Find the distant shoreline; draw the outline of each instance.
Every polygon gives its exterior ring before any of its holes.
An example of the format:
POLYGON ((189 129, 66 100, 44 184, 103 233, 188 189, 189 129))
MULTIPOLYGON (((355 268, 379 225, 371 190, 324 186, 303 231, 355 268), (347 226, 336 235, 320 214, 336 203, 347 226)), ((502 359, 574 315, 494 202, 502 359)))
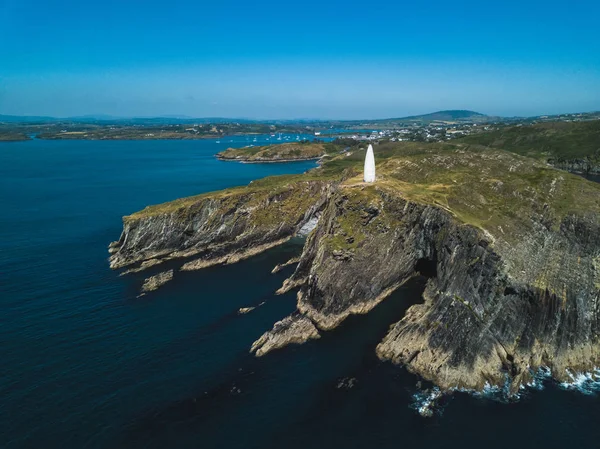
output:
POLYGON ((315 161, 320 160, 323 156, 307 158, 277 159, 279 160, 267 159, 255 159, 253 160, 241 158, 225 158, 218 155, 214 156, 219 160, 229 162, 250 163, 248 164, 263 163, 285 163, 294 162, 315 161))

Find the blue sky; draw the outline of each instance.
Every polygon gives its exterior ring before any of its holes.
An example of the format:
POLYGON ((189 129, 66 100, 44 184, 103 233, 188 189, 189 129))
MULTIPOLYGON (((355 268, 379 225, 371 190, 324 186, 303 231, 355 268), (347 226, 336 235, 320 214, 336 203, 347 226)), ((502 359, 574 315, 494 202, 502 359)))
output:
POLYGON ((381 2, 355 4, 345 1, 260 2, 183 0, 155 1, 0 0, 0 114, 71 116, 91 114, 126 116, 185 115, 199 117, 298 118, 365 118, 394 117, 446 109, 470 109, 494 115, 531 115, 600 110, 600 38, 597 33, 600 2, 588 0, 566 2, 529 0, 496 2, 469 1, 381 2))

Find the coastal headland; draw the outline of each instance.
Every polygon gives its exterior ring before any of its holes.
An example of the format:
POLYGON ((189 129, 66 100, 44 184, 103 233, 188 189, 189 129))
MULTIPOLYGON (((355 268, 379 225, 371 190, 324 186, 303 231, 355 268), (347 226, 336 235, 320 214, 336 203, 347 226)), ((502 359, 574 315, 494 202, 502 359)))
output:
POLYGON ((276 323, 250 349, 259 356, 288 344, 306 342, 338 327, 349 315, 366 313, 414 275, 428 276, 422 304, 413 304, 376 347, 379 358, 404 366, 445 390, 458 388, 481 390, 487 385, 507 386, 513 391, 530 382, 538 368, 549 368, 555 380, 564 380, 576 373, 592 370, 600 361, 600 185, 549 166, 546 162, 497 149, 463 143, 386 142, 375 146, 378 180, 371 184, 362 183, 363 148, 324 156, 320 167, 301 175, 272 177, 252 182, 249 186, 209 193, 150 207, 124 218, 122 236, 109 247, 111 268, 138 271, 171 260, 181 260, 180 270, 200 269, 217 263, 231 263, 280 244, 297 234, 308 235, 297 268, 279 292, 297 288, 297 311, 276 323))
POLYGON ((302 142, 285 143, 265 146, 252 146, 240 148, 229 148, 224 151, 218 153, 216 157, 221 160, 251 163, 288 162, 315 160, 319 159, 326 154, 326 144, 322 143, 313 143, 306 141, 302 142))

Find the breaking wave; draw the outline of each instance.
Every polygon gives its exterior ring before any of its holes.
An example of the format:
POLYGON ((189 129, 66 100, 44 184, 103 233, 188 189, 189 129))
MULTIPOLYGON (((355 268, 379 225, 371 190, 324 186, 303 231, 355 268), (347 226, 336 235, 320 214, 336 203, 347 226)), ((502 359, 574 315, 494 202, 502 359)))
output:
POLYGON ((595 395, 600 393, 600 368, 595 368, 592 372, 578 373, 567 371, 570 381, 560 382, 553 381, 550 367, 541 367, 534 374, 532 371, 532 380, 528 383, 520 386, 519 391, 515 393, 510 393, 510 378, 506 376, 504 384, 499 386, 486 383, 481 391, 459 388, 452 389, 448 391, 442 391, 437 387, 416 391, 412 396, 410 407, 424 417, 429 417, 442 414, 445 406, 454 393, 466 393, 476 398, 491 400, 506 403, 518 401, 530 391, 543 391, 547 385, 557 385, 561 390, 576 391, 585 395, 595 395))
POLYGON ((567 374, 573 381, 563 382, 559 384, 560 388, 567 390, 575 390, 586 395, 594 395, 600 392, 600 369, 596 368, 592 372, 582 373, 573 373, 567 370, 567 374))

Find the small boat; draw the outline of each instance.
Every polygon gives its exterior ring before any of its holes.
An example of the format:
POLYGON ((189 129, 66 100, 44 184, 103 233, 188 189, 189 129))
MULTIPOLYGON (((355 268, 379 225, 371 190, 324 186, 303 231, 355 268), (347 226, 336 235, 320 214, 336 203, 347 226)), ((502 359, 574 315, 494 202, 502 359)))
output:
POLYGON ((222 142, 219 141, 214 142, 218 144, 222 142))

